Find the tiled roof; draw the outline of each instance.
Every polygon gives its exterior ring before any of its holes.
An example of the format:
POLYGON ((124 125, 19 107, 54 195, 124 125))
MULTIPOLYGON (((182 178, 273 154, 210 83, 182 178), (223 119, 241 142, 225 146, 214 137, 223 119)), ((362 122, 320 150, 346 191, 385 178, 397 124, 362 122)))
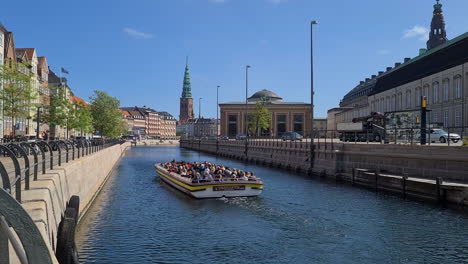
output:
POLYGON ((81 103, 85 105, 89 105, 81 98, 76 96, 70 96, 70 101, 73 103, 81 103))
POLYGON ((25 58, 27 59, 27 55, 25 50, 23 50, 15 49, 15 52, 17 59, 21 59, 21 61, 24 57, 25 58))
POLYGON ((34 54, 35 48, 18 48, 15 50, 20 51, 25 51, 29 60, 32 60, 34 54))
POLYGON ((386 75, 378 79, 375 90, 370 95, 376 94, 381 92, 428 76, 462 64, 468 62, 468 33, 465 33, 449 41, 418 56, 395 68, 386 75))

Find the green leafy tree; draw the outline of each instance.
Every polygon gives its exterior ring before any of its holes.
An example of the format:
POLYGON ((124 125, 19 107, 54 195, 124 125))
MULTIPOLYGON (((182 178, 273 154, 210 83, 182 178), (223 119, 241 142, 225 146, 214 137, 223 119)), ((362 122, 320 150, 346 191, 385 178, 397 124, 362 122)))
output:
MULTIPOLYGON (((121 125, 120 123, 121 131, 121 135, 128 135, 130 134, 128 130, 129 130, 129 128, 128 124, 124 119, 121 119, 121 125)), ((123 116, 121 117, 123 118, 123 116)))
POLYGON ((267 108, 265 106, 265 102, 260 101, 256 103, 256 110, 252 114, 248 116, 248 128, 250 133, 255 135, 258 136, 262 130, 266 130, 270 128, 271 117, 269 112, 267 108))
POLYGON ((69 117, 69 107, 70 103, 66 96, 66 91, 64 87, 60 86, 54 86, 50 87, 49 86, 50 94, 49 104, 42 104, 43 112, 41 116, 41 122, 49 125, 51 133, 51 138, 55 138, 55 131, 57 126, 65 127, 67 124, 67 120, 69 117))
POLYGON ((121 135, 122 129, 122 114, 118 109, 120 105, 120 102, 117 98, 109 96, 106 92, 102 91, 94 91, 94 95, 90 97, 91 105, 90 103, 91 114, 93 121, 93 126, 95 130, 99 132, 101 136, 113 137, 117 137, 121 135))
POLYGON ((12 128, 13 136, 16 136, 16 121, 20 118, 29 118, 30 114, 30 108, 36 106, 34 102, 38 96, 34 91, 31 84, 32 84, 31 74, 29 65, 21 63, 6 63, 0 67, 0 80, 3 84, 3 89, 0 90, 0 102, 2 102, 2 108, 4 116, 12 118, 12 128))
POLYGON ((68 125, 70 129, 75 129, 80 131, 82 136, 85 133, 89 133, 93 131, 92 125, 93 121, 92 114, 89 106, 82 102, 76 102, 69 105, 69 117, 68 115, 69 120, 68 125))

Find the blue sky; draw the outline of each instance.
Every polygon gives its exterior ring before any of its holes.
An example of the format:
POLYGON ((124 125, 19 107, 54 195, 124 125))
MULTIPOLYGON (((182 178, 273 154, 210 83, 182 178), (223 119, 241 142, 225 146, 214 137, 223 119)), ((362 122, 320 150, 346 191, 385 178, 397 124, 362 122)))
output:
MULTIPOLYGON (((311 18, 320 21, 314 31, 316 106, 316 116, 326 116, 326 110, 338 105, 340 99, 360 81, 408 57, 416 56, 419 48, 425 47, 426 31, 430 24, 434 0, 395 0, 389 1, 359 0, 131 0, 29 1, 3 1, 0 19, 7 29, 14 32, 17 48, 36 48, 40 56, 46 56, 53 71, 63 67, 70 71, 70 84, 76 95, 88 99, 94 90, 103 90, 120 99, 123 106, 146 105, 161 111, 165 110, 178 117, 186 54, 189 55, 195 108, 198 113, 198 98, 202 97, 202 115, 208 117, 216 117, 216 86, 221 85, 220 102, 243 100, 245 95, 245 65, 250 65, 250 94, 261 89, 272 90, 288 101, 310 101, 309 52, 309 25, 311 18)), ((443 1, 448 37, 453 38, 468 31, 468 20, 466 16, 468 0, 443 1)))

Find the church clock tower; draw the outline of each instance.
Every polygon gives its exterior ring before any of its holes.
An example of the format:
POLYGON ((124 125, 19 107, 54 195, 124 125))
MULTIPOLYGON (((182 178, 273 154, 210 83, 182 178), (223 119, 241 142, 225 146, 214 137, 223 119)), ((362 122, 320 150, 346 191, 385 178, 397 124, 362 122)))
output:
POLYGON ((179 123, 182 124, 186 124, 189 119, 193 119, 194 118, 193 107, 193 100, 191 92, 191 84, 189 71, 188 62, 187 63, 185 69, 184 79, 183 84, 183 88, 182 95, 180 99, 180 108, 179 123))
POLYGON ((433 16, 431 24, 431 30, 429 35, 429 39, 427 42, 427 49, 429 50, 447 42, 447 38, 446 34, 445 23, 442 8, 442 4, 439 3, 440 0, 437 0, 437 4, 434 5, 434 9, 433 16))

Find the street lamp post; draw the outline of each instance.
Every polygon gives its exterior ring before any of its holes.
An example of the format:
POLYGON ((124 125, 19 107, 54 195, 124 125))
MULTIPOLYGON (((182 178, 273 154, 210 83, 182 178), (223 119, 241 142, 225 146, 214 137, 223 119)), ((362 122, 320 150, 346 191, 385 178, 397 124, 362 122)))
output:
POLYGON ((36 140, 39 140, 40 130, 40 115, 41 111, 40 111, 42 107, 40 106, 38 106, 37 109, 36 126, 36 140))
POLYGON ((220 86, 218 84, 217 89, 217 98, 216 102, 217 106, 217 110, 216 127, 216 134, 218 139, 219 135, 219 90, 220 86))
POLYGON ((314 166, 314 161, 315 157, 314 148, 314 83, 313 52, 313 25, 319 24, 318 23, 318 22, 314 20, 312 22, 311 20, 310 31, 310 57, 311 71, 310 75, 311 79, 311 124, 310 129, 311 134, 310 155, 311 155, 310 160, 310 170, 312 173, 312 169, 314 166))
POLYGON ((201 102, 202 98, 200 96, 199 101, 199 120, 201 117, 201 102))
POLYGON ((246 65, 246 85, 245 108, 245 112, 244 127, 244 131, 247 139, 248 135, 248 117, 247 113, 248 109, 248 69, 252 67, 250 65, 246 65))
POLYGON ((251 66, 250 65, 246 65, 246 89, 245 108, 245 117, 244 121, 245 139, 245 155, 247 159, 248 151, 248 117, 247 113, 248 109, 248 70, 251 66))

